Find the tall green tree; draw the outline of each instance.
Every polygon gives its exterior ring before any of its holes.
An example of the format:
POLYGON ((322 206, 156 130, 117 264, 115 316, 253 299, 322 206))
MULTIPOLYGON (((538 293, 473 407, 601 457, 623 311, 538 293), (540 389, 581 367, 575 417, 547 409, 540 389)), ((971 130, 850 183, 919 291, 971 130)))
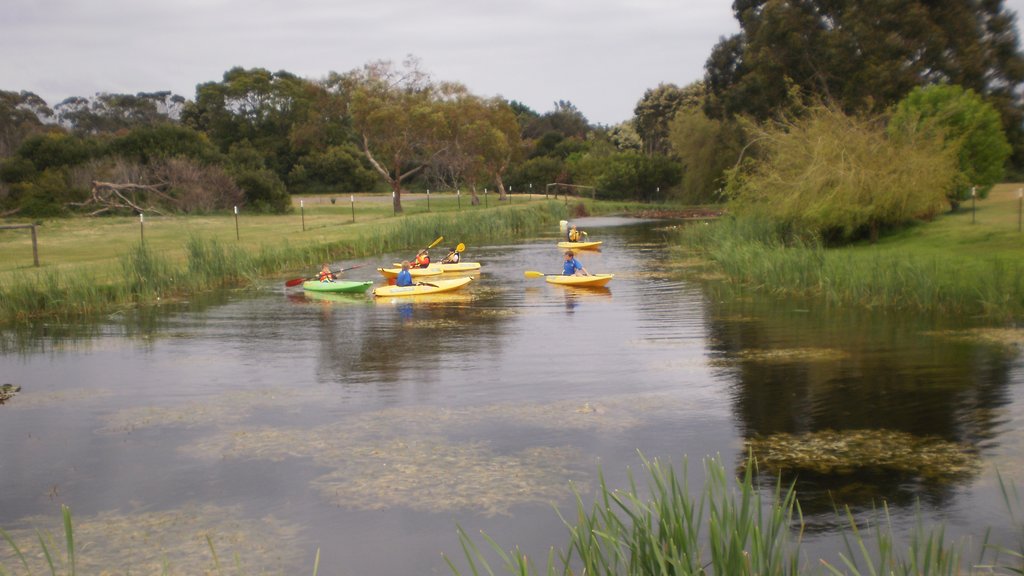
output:
POLYGON ((947 0, 939 3, 926 0, 734 0, 733 9, 741 29, 739 33, 719 41, 706 63, 706 82, 713 97, 708 106, 714 116, 748 114, 763 120, 787 108, 792 90, 841 106, 846 112, 883 110, 901 100, 913 87, 943 82, 964 86, 984 96, 996 106, 1016 151, 1016 162, 1024 162, 1024 134, 1021 127, 1020 86, 1024 79, 1024 57, 1020 50, 1014 14, 1006 9, 1002 0, 947 0))
POLYGON ((418 60, 409 57, 399 68, 389 61, 372 62, 337 79, 344 88, 349 102, 348 111, 360 140, 360 146, 371 165, 392 189, 394 211, 401 212, 402 183, 428 166, 434 157, 444 152, 450 141, 442 101, 466 92, 462 86, 451 84, 435 83, 428 74, 420 69, 418 60))
POLYGON ((888 129, 894 137, 909 137, 918 133, 943 140, 946 148, 951 150, 957 159, 958 173, 947 192, 947 197, 953 209, 970 197, 975 187, 980 197, 986 197, 992 186, 1003 178, 1004 164, 1012 151, 1003 130, 998 112, 973 91, 958 86, 945 84, 916 88, 896 106, 888 129))

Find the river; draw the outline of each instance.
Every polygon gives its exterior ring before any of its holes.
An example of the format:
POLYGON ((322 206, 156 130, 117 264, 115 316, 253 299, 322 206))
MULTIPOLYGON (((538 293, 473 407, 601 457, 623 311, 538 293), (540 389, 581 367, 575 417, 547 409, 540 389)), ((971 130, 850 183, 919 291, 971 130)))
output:
MULTIPOLYGON (((463 259, 483 263, 482 271, 466 290, 430 300, 374 302, 370 296, 312 298, 283 287, 284 277, 254 289, 227 291, 190 302, 113 315, 107 322, 74 327, 45 326, 0 335, 0 382, 22 387, 0 410, 0 525, 33 549, 34 526, 60 533, 60 503, 73 509, 79 565, 188 574, 212 567, 211 542, 222 565, 240 564, 249 572, 309 573, 318 547, 322 574, 446 574, 442 552, 462 561, 456 527, 485 532, 508 548, 517 544, 543 564, 548 548, 568 542, 555 508, 571 512, 574 488, 588 501, 595 492, 599 468, 611 486, 625 487, 631 468, 642 482, 642 456, 689 464, 689 475, 699 487, 704 457, 716 456, 734 470, 745 460, 744 439, 835 430, 887 431, 938 439, 976 450, 978 470, 960 476, 923 477, 871 472, 801 477, 797 487, 805 509, 807 553, 835 560, 839 547, 833 501, 861 512, 886 502, 898 533, 910 530, 918 507, 925 522, 943 521, 952 535, 980 535, 986 526, 1012 537, 995 470, 1010 480, 1024 478, 1024 371, 1018 337, 956 319, 879 311, 843 310, 725 290, 697 280, 665 246, 667 223, 591 217, 577 221, 603 249, 578 255, 587 270, 617 274, 606 290, 570 289, 523 277, 523 270, 558 272, 562 259, 554 236, 491 246, 468 246, 463 259)), ((372 268, 412 254, 390 254, 378 259, 334 264, 363 267, 346 273, 346 278, 379 280, 372 268)))

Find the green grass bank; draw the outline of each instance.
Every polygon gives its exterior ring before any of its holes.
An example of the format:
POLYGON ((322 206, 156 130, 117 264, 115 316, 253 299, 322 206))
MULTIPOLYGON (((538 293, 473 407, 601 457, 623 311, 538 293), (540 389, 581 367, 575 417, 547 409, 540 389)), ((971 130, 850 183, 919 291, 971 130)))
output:
POLYGON ((819 298, 832 305, 914 310, 920 312, 981 316, 996 321, 1024 319, 1024 233, 1019 231, 1021 203, 1018 197, 1019 184, 997 186, 987 199, 978 201, 975 209, 968 203, 955 212, 882 238, 878 243, 831 248, 805 243, 781 242, 766 222, 726 217, 710 225, 685 227, 680 235, 680 246, 712 262, 732 283, 777 295, 819 298))

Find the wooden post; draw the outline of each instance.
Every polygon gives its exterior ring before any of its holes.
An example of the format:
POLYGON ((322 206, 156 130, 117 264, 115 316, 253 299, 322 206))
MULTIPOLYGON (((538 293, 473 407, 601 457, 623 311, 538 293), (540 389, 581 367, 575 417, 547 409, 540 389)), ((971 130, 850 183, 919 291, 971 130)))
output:
POLYGON ((144 217, 143 213, 139 212, 140 224, 140 243, 144 243, 144 217))
POLYGON ((236 241, 239 241, 240 239, 239 225, 238 218, 238 207, 234 205, 234 217, 236 228, 236 241))
POLYGON ((972 224, 976 223, 975 222, 976 209, 975 205, 976 201, 976 187, 972 186, 971 194, 972 200, 972 224))
POLYGON ((428 188, 426 191, 427 211, 430 212, 430 191, 428 188))
POLYGON ((457 188, 457 194, 458 210, 461 211, 461 190, 457 188))
POLYGON ((300 199, 300 211, 302 226, 302 231, 305 231, 304 214, 304 201, 300 199))
POLYGON ((34 266, 39 268, 39 262, 37 242, 37 238, 36 225, 31 223, 31 233, 33 253, 34 266))
POLYGON ((484 191, 485 209, 488 205, 487 196, 487 190, 485 187, 484 191))
POLYGON ((1018 199, 1019 203, 1018 212, 1018 233, 1022 232, 1022 215, 1024 215, 1024 188, 1018 188, 1018 199))
POLYGON ((393 216, 397 216, 396 196, 396 192, 394 190, 392 194, 393 216))
POLYGON ((350 196, 350 200, 352 216, 352 221, 354 224, 355 220, 354 198, 354 194, 350 196))

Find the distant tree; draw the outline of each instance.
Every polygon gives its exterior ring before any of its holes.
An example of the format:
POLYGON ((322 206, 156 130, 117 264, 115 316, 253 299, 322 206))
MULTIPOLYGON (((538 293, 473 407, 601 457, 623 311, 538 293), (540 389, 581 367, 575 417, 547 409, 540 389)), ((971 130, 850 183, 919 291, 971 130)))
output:
POLYGON ((744 144, 744 134, 738 122, 726 119, 720 120, 707 117, 701 107, 680 110, 670 124, 668 139, 673 154, 681 164, 683 174, 678 193, 680 199, 688 203, 722 202, 724 198, 717 193, 725 186, 725 170, 735 167, 744 144))
POLYGON ((747 114, 763 120, 787 109, 794 88, 806 96, 838 105, 848 112, 884 110, 904 97, 913 87, 944 82, 964 86, 984 96, 998 109, 1016 152, 1015 161, 1024 166, 1024 134, 1019 87, 1024 80, 1024 62, 1013 12, 1005 10, 1003 0, 949 0, 941 2, 922 0, 736 0, 732 6, 741 31, 718 42, 707 61, 705 81, 712 96, 707 105, 713 117, 747 114))
POLYGON ((55 106, 54 111, 60 124, 76 132, 88 134, 111 133, 121 130, 176 121, 186 101, 182 96, 163 91, 154 93, 122 94, 99 93, 92 97, 69 97, 55 106))
POLYGON ((107 146, 107 153, 145 164, 161 159, 176 157, 187 157, 205 163, 219 162, 221 154, 204 134, 186 126, 166 124, 138 127, 121 136, 113 138, 107 146))
POLYGON ((972 188, 976 186, 978 194, 984 198, 995 183, 1002 180, 1005 162, 1011 153, 997 110, 973 91, 954 85, 934 85, 916 88, 897 105, 889 124, 890 134, 898 136, 921 132, 928 136, 941 138, 958 159, 958 174, 946 195, 953 208, 971 197, 972 188))
POLYGON ((227 152, 233 144, 246 140, 265 158, 265 164, 281 178, 288 174, 298 156, 293 149, 290 140, 294 128, 309 120, 315 90, 308 90, 310 82, 286 71, 271 72, 262 68, 247 69, 236 67, 224 73, 222 81, 205 83, 198 86, 195 102, 188 103, 182 112, 182 123, 206 133, 222 152, 227 152))
POLYGON ((555 132, 564 137, 571 137, 584 138, 589 130, 589 123, 585 116, 569 101, 561 101, 554 102, 554 109, 531 120, 523 129, 523 137, 531 139, 539 138, 551 132, 555 132))
POLYGON ((355 192, 372 190, 377 181, 377 176, 372 170, 365 166, 362 152, 354 145, 348 144, 327 147, 326 149, 313 151, 299 159, 289 175, 288 185, 294 190, 304 190, 314 192, 355 192))
POLYGON ((640 136, 636 131, 631 121, 625 121, 610 128, 608 132, 608 140, 620 151, 641 151, 643 148, 643 142, 640 136))
POLYGON ((376 61, 350 72, 340 79, 349 100, 349 114, 360 139, 361 148, 371 165, 387 183, 394 193, 394 210, 401 213, 402 183, 428 166, 434 157, 444 151, 449 142, 442 100, 466 90, 459 85, 434 83, 428 74, 420 69, 418 60, 410 57, 398 68, 389 61, 376 61))
POLYGON ((646 90, 643 96, 634 109, 633 126, 643 142, 643 151, 649 155, 657 153, 665 154, 669 151, 668 136, 670 123, 679 109, 689 109, 702 105, 704 101, 704 86, 702 82, 696 82, 681 89, 674 84, 659 84, 656 88, 646 90))
POLYGON ((931 217, 942 208, 945 193, 956 174, 955 160, 951 151, 942 149, 942 141, 922 134, 898 139, 888 139, 883 123, 878 117, 860 118, 826 107, 814 107, 803 112, 799 118, 747 126, 758 155, 747 154, 738 167, 730 171, 727 192, 732 209, 738 214, 753 213, 773 219, 792 235, 829 241, 846 241, 864 237, 875 240, 883 229, 900 227, 916 219, 931 217))
POLYGON ((31 92, 24 91, 18 92, 0 90, 0 159, 13 155, 24 139, 32 135, 47 131, 44 122, 53 116, 53 112, 42 98, 31 92))

